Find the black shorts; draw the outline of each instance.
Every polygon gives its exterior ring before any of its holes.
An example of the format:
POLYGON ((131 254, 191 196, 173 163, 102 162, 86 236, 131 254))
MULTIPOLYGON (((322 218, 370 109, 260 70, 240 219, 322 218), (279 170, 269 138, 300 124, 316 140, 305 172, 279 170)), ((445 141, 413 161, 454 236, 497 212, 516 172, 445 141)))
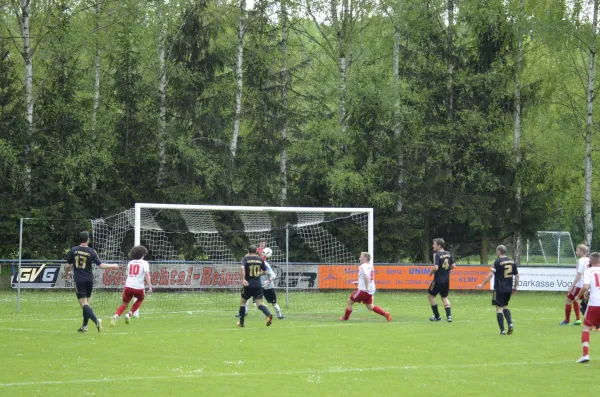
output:
POLYGON ((432 281, 429 287, 428 292, 430 295, 435 297, 439 293, 442 298, 446 298, 448 296, 449 290, 449 283, 437 283, 434 281, 432 281))
POLYGON ((93 286, 93 280, 74 280, 74 286, 76 295, 78 299, 85 298, 90 298, 92 294, 93 286))
POLYGON ((267 302, 271 304, 275 304, 277 303, 277 299, 275 289, 273 288, 269 289, 264 289, 263 294, 264 292, 264 297, 267 302))
POLYGON ((261 287, 243 287, 241 294, 241 296, 244 300, 248 300, 251 298, 258 299, 262 299, 263 297, 263 288, 261 287))
POLYGON ((500 307, 508 306, 512 293, 513 292, 499 292, 493 291, 492 305, 500 307))

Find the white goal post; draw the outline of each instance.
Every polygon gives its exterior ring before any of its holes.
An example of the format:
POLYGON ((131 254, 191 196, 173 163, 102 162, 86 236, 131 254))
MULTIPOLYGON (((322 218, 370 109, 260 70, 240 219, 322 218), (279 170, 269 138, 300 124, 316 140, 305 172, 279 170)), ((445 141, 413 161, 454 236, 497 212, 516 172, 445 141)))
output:
POLYGON ((203 211, 223 211, 246 212, 277 212, 300 213, 364 213, 368 215, 367 232, 368 240, 367 249, 371 256, 372 263, 374 263, 374 213, 373 208, 348 208, 314 207, 270 207, 248 206, 201 205, 177 204, 142 203, 136 203, 134 211, 135 222, 134 227, 134 245, 140 245, 141 241, 142 219, 142 209, 163 209, 180 210, 203 211))

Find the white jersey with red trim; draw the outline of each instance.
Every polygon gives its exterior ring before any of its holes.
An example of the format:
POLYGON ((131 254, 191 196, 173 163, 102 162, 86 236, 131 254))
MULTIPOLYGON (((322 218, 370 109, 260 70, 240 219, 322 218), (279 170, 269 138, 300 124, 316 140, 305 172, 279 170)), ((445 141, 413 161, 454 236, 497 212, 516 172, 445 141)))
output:
POLYGON ((360 264, 359 270, 358 281, 358 289, 366 292, 372 295, 374 294, 376 289, 375 285, 374 276, 374 269, 372 264, 368 263, 360 264), (367 274, 369 281, 367 286, 364 278, 367 274))
POLYGON ((576 284, 576 288, 580 288, 583 286, 584 282, 583 277, 585 272, 589 266, 590 261, 589 257, 582 257, 578 259, 577 264, 577 273, 581 274, 581 276, 579 280, 576 284))
POLYGON ((584 274, 584 284, 588 284, 590 287, 590 294, 588 302, 588 306, 600 306, 600 267, 594 266, 587 269, 584 274))
POLYGON ((128 263, 127 270, 127 278, 125 286, 134 289, 144 289, 144 284, 145 272, 149 272, 149 265, 147 261, 141 259, 139 260, 133 260, 128 263))

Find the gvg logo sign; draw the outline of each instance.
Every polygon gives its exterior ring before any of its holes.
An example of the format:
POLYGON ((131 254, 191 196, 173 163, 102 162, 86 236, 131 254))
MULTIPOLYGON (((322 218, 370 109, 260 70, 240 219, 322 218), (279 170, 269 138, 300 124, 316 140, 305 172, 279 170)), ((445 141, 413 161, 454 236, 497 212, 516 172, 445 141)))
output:
POLYGON ((12 283, 12 287, 16 288, 20 280, 21 288, 51 288, 55 286, 59 276, 61 265, 59 264, 22 264, 20 274, 18 272, 13 275, 12 283))

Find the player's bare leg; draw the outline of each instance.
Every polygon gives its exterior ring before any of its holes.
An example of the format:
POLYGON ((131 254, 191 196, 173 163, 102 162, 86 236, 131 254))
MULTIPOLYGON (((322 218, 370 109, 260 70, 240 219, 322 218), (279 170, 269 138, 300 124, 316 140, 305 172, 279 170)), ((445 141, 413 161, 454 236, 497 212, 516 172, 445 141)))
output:
POLYGON ((428 296, 429 302, 431 306, 433 314, 434 315, 428 319, 431 321, 441 321, 441 318, 438 309, 437 303, 435 297, 428 293, 428 296))
POLYGON ((577 363, 586 363, 590 361, 589 354, 589 350, 590 330, 593 328, 588 326, 584 325, 582 331, 582 335, 581 337, 583 353, 582 357, 578 360, 577 359, 577 363))
POLYGON ((442 301, 444 306, 448 322, 452 322, 451 309, 451 305, 447 297, 442 297, 442 301))
POLYGON ((367 304, 366 307, 369 311, 372 311, 386 318, 388 322, 389 321, 393 321, 392 320, 390 313, 388 312, 383 311, 379 306, 376 306, 372 304, 367 304))
POLYGON ((267 307, 263 304, 262 299, 256 299, 256 304, 258 307, 258 309, 262 311, 265 315, 267 319, 266 326, 270 326, 272 323, 273 316, 269 311, 267 307))

